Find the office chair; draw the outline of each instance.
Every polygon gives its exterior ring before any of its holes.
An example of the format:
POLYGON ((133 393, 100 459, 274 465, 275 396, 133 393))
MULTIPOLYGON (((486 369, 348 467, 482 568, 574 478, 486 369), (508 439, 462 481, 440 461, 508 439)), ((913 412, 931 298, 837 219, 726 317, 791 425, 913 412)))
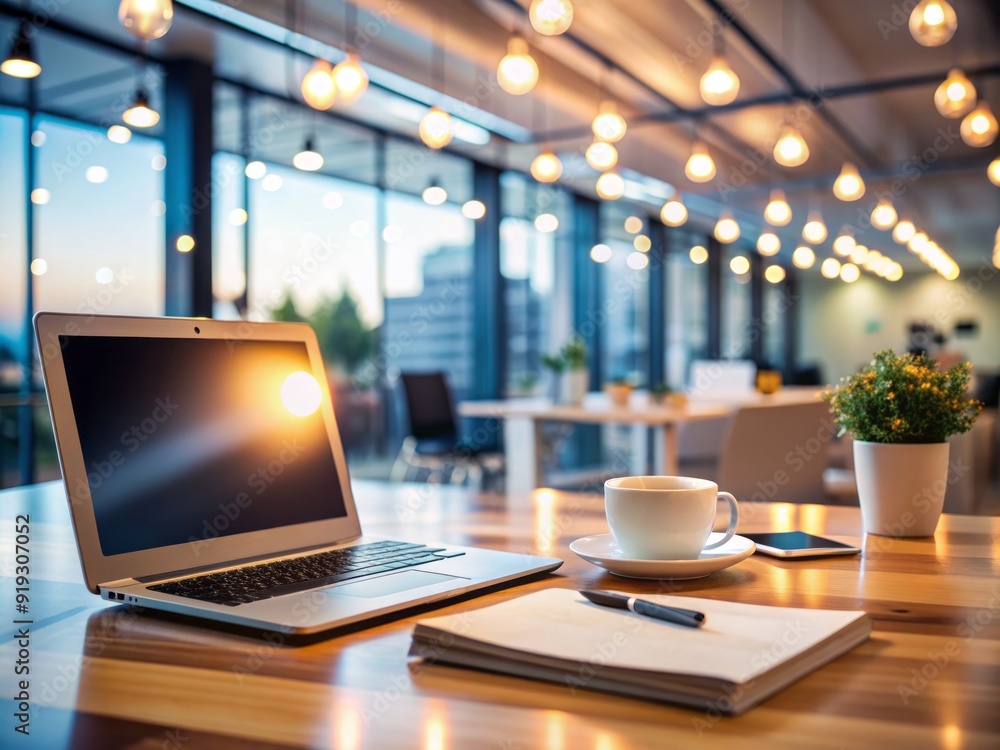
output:
POLYGON ((502 456, 498 453, 495 440, 483 445, 468 443, 460 439, 450 390, 444 372, 401 373, 404 399, 409 422, 409 434, 405 437, 390 473, 390 481, 406 481, 414 470, 426 470, 430 473, 427 480, 461 485, 471 474, 481 485, 484 468, 499 470, 503 467, 502 456))

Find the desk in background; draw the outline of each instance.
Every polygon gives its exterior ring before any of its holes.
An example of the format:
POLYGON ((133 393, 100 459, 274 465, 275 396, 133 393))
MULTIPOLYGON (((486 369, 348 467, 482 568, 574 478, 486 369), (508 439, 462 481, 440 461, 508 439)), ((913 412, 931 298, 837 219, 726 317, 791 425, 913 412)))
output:
POLYGON ((604 393, 588 393, 581 405, 557 404, 547 399, 530 398, 487 401, 465 401, 458 404, 457 411, 463 417, 495 419, 503 421, 507 491, 512 494, 529 492, 545 484, 541 458, 544 451, 543 422, 561 422, 581 424, 627 425, 633 427, 630 474, 650 474, 678 475, 678 427, 683 424, 729 416, 744 403, 756 405, 801 403, 817 400, 820 390, 813 387, 789 387, 767 396, 754 392, 709 400, 695 399, 682 408, 652 404, 645 392, 632 393, 628 406, 615 406, 604 393), (653 466, 646 466, 646 442, 648 431, 652 431, 655 445, 653 466))
POLYGON ((871 640, 743 715, 734 718, 527 680, 434 665, 408 666, 406 658, 413 622, 426 614, 404 616, 304 646, 292 648, 276 636, 236 633, 182 619, 136 613, 101 600, 84 589, 62 486, 53 483, 0 493, 0 570, 4 572, 2 668, 3 747, 116 747, 248 749, 279 746, 353 749, 560 748, 578 750, 679 747, 718 748, 997 748, 1000 739, 1000 518, 944 516, 934 539, 859 538, 861 522, 857 508, 778 504, 761 506, 741 524, 741 531, 802 529, 859 543, 865 556, 787 561, 758 556, 703 580, 673 583, 619 579, 574 557, 567 545, 578 536, 607 532, 600 496, 543 491, 510 497, 476 494, 461 487, 360 483, 354 486, 365 531, 384 535, 555 555, 567 561, 555 575, 434 610, 453 613, 549 587, 611 588, 638 593, 668 592, 759 604, 867 610, 875 623, 871 640), (11 582, 14 518, 23 512, 31 515, 31 650, 32 738, 12 736, 13 659, 11 582))

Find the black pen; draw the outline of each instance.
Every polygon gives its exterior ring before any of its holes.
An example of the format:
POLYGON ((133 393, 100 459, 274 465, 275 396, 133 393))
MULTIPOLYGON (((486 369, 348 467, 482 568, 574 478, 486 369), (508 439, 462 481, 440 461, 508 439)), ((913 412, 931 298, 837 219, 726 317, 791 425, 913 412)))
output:
POLYGON ((705 614, 696 611, 660 605, 652 602, 611 592, 588 590, 578 592, 592 603, 602 606, 629 610, 635 613, 672 623, 689 627, 697 628, 705 623, 705 614))

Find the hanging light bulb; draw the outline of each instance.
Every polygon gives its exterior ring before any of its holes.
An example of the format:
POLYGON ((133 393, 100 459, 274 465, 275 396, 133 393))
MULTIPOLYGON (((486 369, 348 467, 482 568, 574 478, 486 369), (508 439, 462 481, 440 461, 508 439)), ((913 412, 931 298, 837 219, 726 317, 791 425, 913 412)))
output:
POLYGON ((172 0, 121 0, 118 11, 118 18, 125 28, 139 38, 148 41, 163 37, 171 27, 173 15, 172 0))
POLYGON ((855 165, 850 162, 844 162, 842 169, 835 181, 833 188, 834 195, 839 199, 846 202, 857 200, 863 196, 865 192, 865 185, 855 165))
POLYGON ((618 112, 615 102, 606 100, 601 103, 599 110, 592 123, 592 131, 599 139, 613 143, 623 139, 628 126, 624 119, 618 112))
POLYGON ((544 183, 551 183, 557 181, 562 173, 563 167, 559 158, 550 149, 545 149, 536 156, 530 167, 530 171, 533 177, 538 181, 544 183))
POLYGON ((769 283, 777 284, 785 279, 786 275, 785 269, 779 265, 771 265, 766 268, 764 274, 765 278, 769 283))
POLYGON ((358 100, 367 90, 369 83, 369 78, 363 66, 359 55, 353 52, 348 54, 345 58, 332 69, 332 76, 336 91, 336 96, 345 104, 351 104, 358 100))
POLYGON ((703 246, 699 245, 691 246, 689 253, 689 257, 692 262, 697 265, 701 265, 707 261, 709 256, 707 249, 703 246))
POLYGON ((616 148, 613 144, 599 140, 594 140, 586 150, 585 155, 586 160, 589 165, 596 170, 601 171, 605 171, 615 166, 618 160, 618 153, 616 148))
POLYGON ((841 280, 847 283, 852 283, 857 281, 860 277, 860 271, 856 265, 852 263, 844 263, 841 268, 840 275, 841 280))
POLYGON ((791 221, 792 215, 791 207, 789 205, 782 190, 776 189, 771 192, 769 202, 766 207, 764 213, 764 218, 771 224, 775 226, 785 226, 791 221))
POLYGON ((834 279, 839 277, 841 270, 841 262, 835 258, 826 258, 821 265, 821 274, 828 279, 834 279))
POLYGON ((749 260, 745 256, 739 255, 732 257, 730 264, 730 268, 734 274, 741 276, 749 272, 750 268, 749 260))
POLYGON ((886 231, 894 227, 898 219, 898 215, 892 204, 888 198, 883 197, 878 203, 872 211, 870 218, 873 226, 878 229, 886 231))
POLYGON ((422 198, 428 205, 437 206, 443 204, 447 199, 448 195, 446 189, 442 188, 436 178, 422 191, 422 198))
POLYGON ((916 231, 912 222, 905 219, 898 222, 893 229, 892 237, 895 242, 899 244, 906 244, 912 238, 916 231))
POLYGON ((34 55, 30 37, 30 31, 26 21, 22 21, 18 32, 13 38, 7 55, 0 65, 0 71, 13 77, 27 79, 37 77, 41 72, 41 67, 34 55))
POLYGON ((866 246, 859 244, 851 251, 850 260, 855 264, 860 265, 866 262, 870 251, 866 246))
POLYGON ((807 221, 803 228, 802 233, 803 239, 812 244, 817 245, 822 243, 827 239, 828 231, 826 226, 819 212, 814 212, 810 211, 807 221))
POLYGON ((943 116, 952 119, 962 117, 974 107, 976 100, 976 88, 960 69, 954 67, 949 73, 945 80, 936 88, 934 95, 934 103, 939 113, 943 116))
POLYGON ((1000 157, 996 157, 989 165, 987 169, 987 174, 989 181, 1000 188, 1000 157))
POLYGON ((700 141, 695 141, 689 158, 685 166, 685 174, 691 181, 700 183, 707 182, 713 179, 716 173, 716 166, 705 144, 700 141))
POLYGON ((781 245, 779 237, 775 233, 768 230, 761 233, 756 244, 757 249, 761 255, 768 256, 773 256, 779 252, 781 245))
POLYGON ((529 20, 533 28, 539 33, 546 36, 554 36, 562 34, 567 31, 573 21, 574 13, 572 3, 568 0, 533 0, 528 10, 529 20))
POLYGON ((707 104, 718 106, 730 103, 738 96, 740 81, 737 75, 731 68, 723 55, 714 55, 707 70, 700 79, 700 90, 702 98, 707 104))
POLYGON ((843 257, 849 257, 857 245, 855 239, 848 228, 844 227, 833 243, 833 248, 836 253, 843 257))
POLYGON ((925 251, 929 243, 929 239, 925 232, 916 232, 910 239, 907 244, 907 248, 912 252, 918 255, 922 255, 925 251))
POLYGON ((150 106, 148 94, 144 89, 140 88, 135 93, 131 104, 122 114, 122 120, 128 125, 138 128, 146 128, 154 126, 160 119, 159 113, 150 106))
POLYGON ((808 160, 810 153, 807 145, 801 134, 794 126, 786 124, 782 130, 781 134, 774 148, 773 155, 776 162, 782 166, 795 167, 802 165, 808 160))
POLYGON ((672 227, 677 227, 682 225, 687 221, 688 213, 686 207, 679 196, 676 196, 665 202, 661 209, 660 214, 661 219, 665 225, 672 227))
POLYGON ((317 110, 324 111, 330 109, 337 97, 337 88, 333 76, 333 70, 328 62, 320 59, 316 59, 313 66, 303 78, 300 88, 303 98, 309 106, 317 110))
POLYGON ((728 210, 720 216, 714 229, 714 236, 720 242, 726 244, 732 243, 739 238, 741 231, 739 225, 728 210))
POLYGON ((451 115, 434 105, 421 120, 418 131, 421 139, 427 146, 433 149, 439 149, 449 144, 453 136, 453 123, 451 115))
POLYGON ((977 106, 965 116, 960 125, 960 131, 963 141, 968 145, 974 147, 985 147, 990 145, 996 140, 998 132, 998 123, 989 105, 985 100, 981 100, 977 106))
POLYGON ((303 171, 317 171, 323 166, 324 160, 321 154, 314 150, 313 140, 310 138, 305 141, 304 148, 293 156, 293 166, 303 171))
POLYGON ((623 179, 617 172, 609 171, 602 174, 598 179, 596 185, 597 194, 603 199, 610 200, 617 200, 623 195, 625 184, 623 179))
POLYGON ((932 47, 943 45, 951 39, 957 28, 957 16, 953 7, 945 0, 922 0, 913 9, 909 18, 909 27, 911 34, 916 41, 923 46, 932 47))
POLYGON ((793 251, 792 260, 793 264, 798 268, 803 269, 811 268, 814 264, 816 259, 815 252, 808 246, 803 245, 798 247, 793 251))
POLYGON ((508 41, 507 54, 501 59, 497 69, 497 79, 500 86, 507 92, 513 95, 522 95, 531 91, 537 83, 539 72, 537 64, 530 54, 525 39, 515 36, 508 41))

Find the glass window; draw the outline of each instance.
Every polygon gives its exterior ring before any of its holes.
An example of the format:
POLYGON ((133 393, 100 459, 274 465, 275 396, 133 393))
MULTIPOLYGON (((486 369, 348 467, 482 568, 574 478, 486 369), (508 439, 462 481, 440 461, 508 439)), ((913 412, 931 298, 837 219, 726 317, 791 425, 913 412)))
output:
POLYGON ((740 242, 722 246, 721 317, 721 356, 726 359, 746 359, 751 357, 750 340, 752 322, 750 257, 753 251, 740 242))
POLYGON ((648 218, 635 207, 628 204, 603 202, 601 206, 600 231, 601 242, 611 249, 610 257, 601 264, 601 298, 606 321, 601 337, 601 371, 605 380, 625 379, 636 385, 645 385, 648 371, 649 344, 648 336, 649 253, 651 246, 648 218))
POLYGON ((236 319, 246 312, 241 307, 245 302, 246 282, 246 258, 247 236, 250 230, 249 215, 246 196, 247 179, 244 174, 245 160, 241 157, 219 151, 213 157, 213 218, 213 292, 214 300, 213 317, 224 319, 236 319))
MULTIPOLYGON (((775 284, 765 281, 763 292, 763 308, 761 325, 762 331, 762 341, 763 365, 773 369, 784 370, 789 363, 785 362, 786 317, 789 313, 792 303, 788 295, 788 290, 784 281, 775 284)), ((766 262, 765 267, 772 264, 766 262)))
POLYGON ((161 141, 134 134, 127 143, 113 143, 104 131, 48 118, 38 118, 34 133, 44 133, 44 142, 34 150, 36 162, 35 199, 35 262, 44 261, 34 277, 35 310, 107 314, 163 315, 164 306, 164 266, 163 177, 158 159, 164 157, 161 141))
POLYGON ((521 174, 508 172, 501 176, 501 203, 505 214, 500 223, 500 263, 505 286, 506 346, 504 389, 507 395, 525 395, 549 392, 541 357, 560 348, 571 337, 568 300, 562 285, 556 287, 556 258, 571 250, 573 235, 571 203, 567 193, 558 187, 539 184, 521 174))
POLYGON ((666 383, 675 390, 686 387, 692 360, 708 357, 708 309, 707 305, 708 283, 708 263, 707 236, 682 230, 674 230, 669 236, 669 252, 667 257, 666 298, 666 383))

